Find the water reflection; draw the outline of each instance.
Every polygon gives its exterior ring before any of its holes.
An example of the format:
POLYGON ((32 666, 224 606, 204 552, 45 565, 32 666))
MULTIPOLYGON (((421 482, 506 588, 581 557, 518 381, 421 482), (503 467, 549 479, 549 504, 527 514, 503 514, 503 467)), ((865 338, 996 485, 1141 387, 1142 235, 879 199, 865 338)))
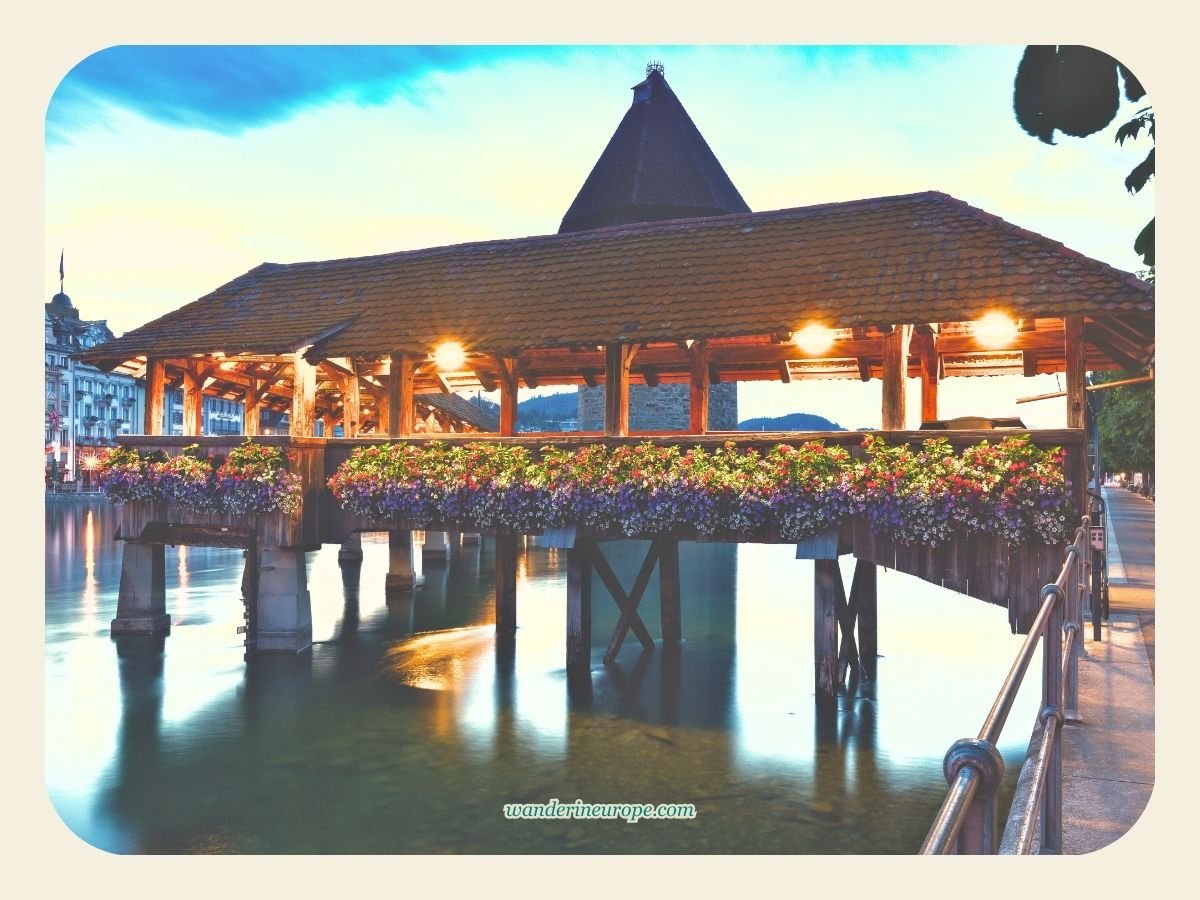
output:
MULTIPOLYGON (((518 632, 501 641, 494 634, 493 544, 452 541, 449 560, 424 566, 424 584, 414 591, 386 593, 387 535, 365 535, 362 565, 338 564, 336 546, 308 556, 315 646, 305 654, 242 660, 241 551, 190 547, 168 558, 168 609, 176 623, 168 638, 108 638, 121 569, 110 508, 66 503, 47 507, 47 784, 59 813, 85 840, 114 851, 362 853, 403 852, 912 852, 920 843, 944 792, 940 758, 953 739, 975 731, 1016 649, 1002 610, 890 573, 880 573, 880 678, 820 709, 812 702, 812 568, 785 547, 685 545, 681 548, 684 645, 648 653, 631 640, 610 666, 598 663, 619 614, 600 581, 593 583, 593 664, 589 670, 564 670, 566 554, 529 540, 518 565, 518 632), (499 812, 505 803, 553 799, 696 803, 700 816, 689 823, 509 822, 499 812), (934 648, 927 636, 940 628, 970 639, 934 648)), ((618 576, 629 585, 647 548, 633 541, 604 546, 618 576)), ((1021 752, 1037 698, 1027 690, 1014 709, 1010 759, 1021 752)), ((659 630, 657 579, 652 579, 639 612, 653 635, 659 630)))

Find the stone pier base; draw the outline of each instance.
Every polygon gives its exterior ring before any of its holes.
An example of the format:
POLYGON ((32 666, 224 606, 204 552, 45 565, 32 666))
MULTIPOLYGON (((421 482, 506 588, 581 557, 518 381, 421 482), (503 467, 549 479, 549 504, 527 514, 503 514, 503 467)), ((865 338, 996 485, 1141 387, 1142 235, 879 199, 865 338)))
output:
POLYGON ((446 562, 449 552, 449 547, 446 532, 425 531, 425 540, 422 546, 422 557, 423 563, 441 564, 446 562))
POLYGON ((339 563, 361 563, 363 559, 363 553, 361 539, 361 532, 354 532, 346 538, 339 549, 338 556, 339 563))
POLYGON ((385 581, 385 589, 412 589, 415 585, 415 578, 413 560, 413 541, 411 531, 389 531, 389 568, 385 581))
POLYGON ((160 544, 143 544, 126 542, 123 547, 121 579, 119 590, 117 616, 111 622, 110 630, 112 635, 135 634, 164 634, 170 631, 171 618, 165 611, 165 547, 160 544))
POLYGON ((264 549, 260 554, 257 600, 257 630, 256 651, 261 652, 301 652, 312 645, 311 606, 303 551, 282 549, 264 549))

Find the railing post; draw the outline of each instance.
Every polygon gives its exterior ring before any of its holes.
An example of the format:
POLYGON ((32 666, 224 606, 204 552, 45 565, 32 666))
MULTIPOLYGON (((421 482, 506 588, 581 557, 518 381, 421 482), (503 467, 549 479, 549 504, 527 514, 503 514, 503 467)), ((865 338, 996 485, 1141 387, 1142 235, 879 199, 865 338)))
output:
MULTIPOLYGON (((1062 846, 1062 810, 1061 715, 1063 695, 1062 666, 1062 644, 1064 628, 1064 592, 1055 585, 1047 585, 1042 592, 1044 598, 1050 591, 1056 596, 1043 635, 1043 675, 1042 716, 1055 716, 1057 722, 1046 721, 1046 727, 1055 729, 1042 799, 1041 822, 1041 854, 1059 854, 1062 846)), ((1072 546, 1067 552, 1075 555, 1078 551, 1077 546, 1072 546)))
POLYGON ((964 855, 990 855, 996 853, 997 839, 997 792, 1004 775, 1004 762, 996 748, 989 742, 977 739, 961 739, 951 746, 946 755, 943 768, 948 784, 952 785, 957 781, 961 768, 969 765, 980 775, 980 782, 966 810, 958 835, 956 853, 964 855))

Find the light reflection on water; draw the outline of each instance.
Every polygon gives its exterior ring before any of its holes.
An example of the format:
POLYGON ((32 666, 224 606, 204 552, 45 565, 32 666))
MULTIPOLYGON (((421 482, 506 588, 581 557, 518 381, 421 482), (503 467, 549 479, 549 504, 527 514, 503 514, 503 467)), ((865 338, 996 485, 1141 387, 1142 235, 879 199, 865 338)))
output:
MULTIPOLYGON (((452 542, 449 564, 418 566, 424 582, 417 592, 386 598, 387 535, 364 535, 361 572, 344 580, 335 546, 308 556, 314 643, 310 654, 242 661, 241 550, 167 548, 167 597, 174 630, 166 639, 108 637, 121 572, 113 511, 98 502, 47 505, 46 613, 47 783, 53 803, 70 827, 91 844, 118 852, 408 852, 911 853, 920 845, 944 791, 940 759, 954 739, 975 734, 1020 641, 1008 633, 1005 611, 888 571, 879 575, 879 679, 819 717, 812 696, 812 566, 785 546, 682 545, 683 651, 644 654, 631 636, 613 667, 598 663, 617 612, 597 578, 594 587, 594 663, 589 677, 568 677, 564 669, 566 553, 529 542, 518 564, 518 634, 510 644, 494 638, 493 547, 452 542), (499 811, 505 802, 543 802, 555 797, 566 802, 695 802, 699 815, 691 822, 509 822, 499 811)), ((1014 707, 1004 749, 1012 785, 1037 704, 1035 677, 1014 707)), ((646 545, 631 541, 604 548, 628 585, 646 545)), ((658 589, 653 578, 640 612, 652 633, 657 633, 658 589)), ((848 585, 854 560, 845 558, 842 572, 848 585)))

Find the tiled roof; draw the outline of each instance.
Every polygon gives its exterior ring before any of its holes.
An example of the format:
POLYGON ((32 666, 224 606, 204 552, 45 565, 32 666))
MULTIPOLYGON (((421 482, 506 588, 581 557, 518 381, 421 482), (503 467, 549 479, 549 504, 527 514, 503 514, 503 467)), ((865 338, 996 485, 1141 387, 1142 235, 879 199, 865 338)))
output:
POLYGON ((592 345, 617 339, 643 341, 772 334, 815 318, 834 326, 965 321, 998 306, 1020 316, 1101 315, 1154 310, 1154 286, 941 193, 929 192, 792 209, 614 227, 584 232, 467 244, 332 261, 261 265, 204 297, 88 352, 91 359, 123 361, 144 353, 167 357, 191 353, 280 353, 304 347, 321 337, 325 356, 370 356, 390 352, 427 353, 438 342, 452 336, 471 351, 511 354, 523 349, 592 345))
POLYGON ((560 233, 628 223, 745 212, 751 211, 660 71, 650 71, 645 81, 635 87, 633 101, 563 219, 560 233))
POLYGON ((469 424, 482 431, 495 432, 499 430, 499 424, 497 419, 466 399, 456 394, 419 394, 414 397, 416 403, 440 410, 460 421, 469 424))

